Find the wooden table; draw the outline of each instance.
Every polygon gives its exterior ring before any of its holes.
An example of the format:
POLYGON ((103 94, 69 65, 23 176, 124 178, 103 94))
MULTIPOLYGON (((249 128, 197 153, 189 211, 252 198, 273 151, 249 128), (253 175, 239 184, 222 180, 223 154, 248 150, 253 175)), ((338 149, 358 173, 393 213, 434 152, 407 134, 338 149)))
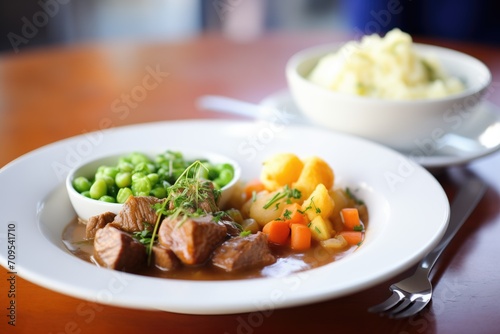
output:
MULTIPOLYGON (((348 37, 327 33, 311 34, 272 34, 251 42, 232 42, 216 35, 207 35, 177 43, 148 45, 120 43, 113 45, 94 44, 26 51, 16 54, 4 54, 0 58, 0 167, 34 149, 61 139, 106 127, 153 121, 207 117, 224 117, 219 114, 197 110, 193 102, 202 94, 220 94, 256 103, 269 94, 286 87, 284 68, 287 58, 297 50, 320 43, 341 40, 348 37)), ((150 333, 160 330, 170 333, 314 333, 322 331, 342 333, 494 333, 500 328, 500 241, 500 179, 497 175, 500 165, 500 153, 476 161, 465 168, 488 182, 489 189, 477 208, 442 257, 434 278, 435 292, 432 304, 418 316, 402 320, 392 320, 368 313, 367 308, 389 296, 388 286, 394 279, 369 289, 343 298, 301 307, 274 310, 268 314, 257 313, 211 316, 198 316, 150 311, 140 311, 89 303, 50 291, 19 278, 17 284, 17 312, 16 327, 7 326, 5 305, 1 303, 0 333, 39 333, 150 333)), ((429 41, 466 52, 484 61, 492 69, 494 85, 500 79, 500 49, 488 46, 447 42, 429 41)), ((451 199, 457 188, 452 172, 437 177, 451 199)), ((7 289, 3 273, 0 285, 0 300, 5 300, 7 289)), ((495 104, 500 104, 500 94, 494 93, 488 97, 495 104)))

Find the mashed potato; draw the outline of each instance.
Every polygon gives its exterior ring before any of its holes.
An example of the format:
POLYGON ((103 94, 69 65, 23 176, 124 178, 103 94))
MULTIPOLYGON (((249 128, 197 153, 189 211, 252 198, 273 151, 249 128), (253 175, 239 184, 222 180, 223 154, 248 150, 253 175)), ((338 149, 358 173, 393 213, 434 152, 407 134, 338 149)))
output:
POLYGON ((383 38, 375 34, 363 37, 360 42, 354 41, 348 42, 336 53, 327 55, 320 60, 309 76, 309 80, 323 87, 339 92, 371 97, 393 99, 408 99, 437 98, 460 92, 464 89, 464 85, 459 79, 447 76, 436 59, 420 56, 413 50, 411 36, 398 29, 394 29, 387 33, 383 38))

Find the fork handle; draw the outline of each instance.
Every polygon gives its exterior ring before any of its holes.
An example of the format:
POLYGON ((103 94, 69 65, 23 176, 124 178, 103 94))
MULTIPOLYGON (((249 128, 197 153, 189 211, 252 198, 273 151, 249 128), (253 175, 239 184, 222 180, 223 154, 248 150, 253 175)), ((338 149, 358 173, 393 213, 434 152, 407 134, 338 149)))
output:
POLYGON ((484 194, 487 188, 487 186, 482 180, 475 176, 471 176, 463 186, 462 186, 452 202, 450 210, 450 218, 448 227, 444 235, 441 240, 435 248, 423 258, 419 265, 419 268, 427 270, 427 274, 431 271, 437 260, 472 212, 484 194))

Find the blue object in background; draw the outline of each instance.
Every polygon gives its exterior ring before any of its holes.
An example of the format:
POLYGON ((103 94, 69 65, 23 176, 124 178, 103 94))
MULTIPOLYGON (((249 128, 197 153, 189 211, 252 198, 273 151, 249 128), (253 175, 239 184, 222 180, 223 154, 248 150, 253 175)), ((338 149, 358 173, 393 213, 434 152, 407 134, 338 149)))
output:
POLYGON ((354 29, 356 35, 378 33, 382 34, 396 27, 415 36, 424 36, 496 44, 500 44, 500 2, 493 0, 343 0, 343 9, 348 18, 350 29, 354 29))

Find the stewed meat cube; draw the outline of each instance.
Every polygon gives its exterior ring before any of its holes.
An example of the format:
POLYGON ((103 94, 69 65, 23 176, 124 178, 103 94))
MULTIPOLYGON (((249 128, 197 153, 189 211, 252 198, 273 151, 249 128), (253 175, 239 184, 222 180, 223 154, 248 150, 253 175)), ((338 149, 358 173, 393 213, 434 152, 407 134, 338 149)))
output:
POLYGON ((97 230, 102 228, 113 221, 116 215, 117 214, 115 214, 111 212, 106 212, 99 215, 93 216, 89 218, 86 224, 86 238, 89 239, 95 238, 94 237, 97 230))
POLYGON ((131 235, 121 230, 112 223, 96 231, 94 242, 94 257, 98 264, 106 268, 129 272, 134 272, 146 263, 147 255, 145 246, 132 237, 131 235))
POLYGON ((142 231, 145 229, 152 229, 152 226, 156 223, 157 217, 156 211, 154 205, 158 203, 162 203, 162 200, 151 196, 130 196, 124 204, 122 209, 114 219, 114 224, 118 225, 123 231, 130 232, 135 232, 142 231), (145 226, 144 222, 148 223, 150 227, 145 226))
POLYGON ((225 225, 215 221, 213 215, 207 215, 196 218, 183 216, 175 218, 171 216, 164 219, 162 222, 158 232, 158 240, 161 245, 171 249, 184 264, 191 265, 202 264, 209 258, 215 248, 221 244, 225 239, 227 235, 227 229, 225 225))
POLYGON ((218 204, 217 206, 218 199, 213 183, 209 181, 201 181, 199 184, 190 186, 191 187, 176 189, 173 194, 174 200, 170 201, 169 206, 169 210, 174 210, 177 206, 175 198, 180 197, 191 198, 195 199, 191 202, 185 202, 182 204, 189 204, 184 208, 192 213, 200 209, 206 213, 211 213, 219 211, 218 204))
POLYGON ((250 269, 250 268, 261 267, 274 263, 276 260, 272 254, 267 241, 267 235, 261 232, 243 237, 241 236, 234 237, 229 239, 216 249, 212 258, 212 264, 223 269, 228 272, 250 269))
POLYGON ((176 269, 176 268, 180 267, 181 263, 180 261, 172 250, 166 247, 159 245, 154 245, 152 249, 152 254, 155 266, 160 269, 165 271, 170 270, 176 269))

